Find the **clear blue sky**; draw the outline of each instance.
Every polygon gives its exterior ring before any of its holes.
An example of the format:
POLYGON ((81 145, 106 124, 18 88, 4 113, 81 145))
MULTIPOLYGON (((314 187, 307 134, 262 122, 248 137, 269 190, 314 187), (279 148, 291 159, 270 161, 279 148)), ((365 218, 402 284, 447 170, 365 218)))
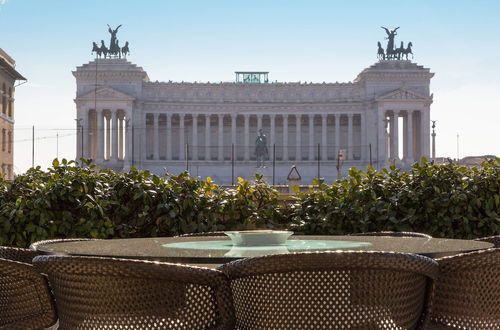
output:
POLYGON ((379 26, 399 27, 397 40, 414 43, 415 62, 430 68, 436 74, 430 86, 434 96, 431 118, 437 121, 437 156, 457 157, 457 134, 459 134, 460 156, 488 154, 500 155, 500 36, 500 1, 388 1, 340 1, 228 0, 172 1, 88 0, 84 1, 38 0, 0 0, 0 46, 17 60, 17 69, 28 78, 28 83, 18 87, 16 93, 15 165, 18 173, 26 170, 31 164, 31 136, 31 125, 36 127, 35 163, 46 167, 57 154, 55 134, 59 134, 59 157, 75 158, 74 120, 76 113, 74 101, 76 85, 71 72, 77 66, 92 60, 90 52, 92 41, 109 40, 106 23, 115 26, 123 23, 118 35, 121 44, 128 40, 132 51, 129 60, 143 67, 153 81, 211 81, 232 80, 234 70, 269 70, 271 80, 288 81, 352 81, 362 69, 376 62, 376 43, 383 40, 385 33, 379 26))

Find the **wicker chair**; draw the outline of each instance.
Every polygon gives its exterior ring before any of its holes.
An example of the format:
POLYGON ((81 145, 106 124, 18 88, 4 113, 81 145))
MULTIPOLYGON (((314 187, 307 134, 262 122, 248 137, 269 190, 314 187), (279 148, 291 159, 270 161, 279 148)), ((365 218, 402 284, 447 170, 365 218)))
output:
POLYGON ((39 253, 30 249, 28 249, 13 247, 0 246, 0 258, 16 261, 31 264, 34 257, 35 257, 40 254, 39 253))
MULTIPOLYGON (((56 243, 70 242, 77 241, 84 241, 95 240, 97 239, 85 238, 70 238, 68 239, 56 239, 44 240, 35 242, 30 245, 29 249, 33 250, 38 251, 38 248, 44 245, 56 243)), ((43 252, 39 252, 39 254, 44 254, 43 252)))
POLYGON ((498 236, 493 236, 478 238, 474 240, 476 241, 480 241, 492 243, 494 244, 494 248, 500 248, 500 235, 496 235, 498 236))
MULTIPOLYGON (((46 279, 34 269, 31 264, 0 258, 0 329, 39 329, 51 327, 57 322, 57 316, 52 296, 46 279)), ((19 254, 13 254, 14 258, 19 254)))
POLYGON ((216 270, 167 263, 107 258, 63 256, 39 256, 34 259, 34 265, 43 273, 47 274, 56 299, 61 329, 122 329, 126 328, 149 329, 232 329, 234 325, 234 311, 228 279, 224 274, 216 270))
POLYGON ((431 317, 433 324, 433 329, 448 327, 458 329, 500 329, 500 249, 489 249, 436 259, 440 267, 440 275, 435 287, 433 306, 431 317))
POLYGON ((416 237, 427 238, 431 238, 433 237, 427 234, 415 232, 402 232, 386 231, 382 231, 380 232, 367 232, 350 234, 350 236, 382 236, 403 237, 416 237))
POLYGON ((346 251, 298 253, 251 258, 239 260, 221 266, 220 270, 227 274, 231 282, 238 329, 412 329, 425 326, 428 318, 428 295, 431 291, 433 282, 438 272, 438 265, 432 259, 417 255, 386 252, 346 251))

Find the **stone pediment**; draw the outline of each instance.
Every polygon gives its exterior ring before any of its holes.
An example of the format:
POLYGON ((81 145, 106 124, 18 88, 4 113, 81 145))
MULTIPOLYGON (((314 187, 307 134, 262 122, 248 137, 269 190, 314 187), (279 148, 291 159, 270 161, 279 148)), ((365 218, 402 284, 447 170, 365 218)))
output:
POLYGON ((376 98, 377 101, 432 101, 432 97, 428 97, 409 90, 402 88, 396 90, 383 95, 376 98))
POLYGON ((92 100, 96 99, 100 100, 117 101, 131 101, 135 100, 135 97, 131 95, 117 90, 110 87, 100 87, 96 91, 92 91, 78 97, 76 98, 79 100, 92 100))

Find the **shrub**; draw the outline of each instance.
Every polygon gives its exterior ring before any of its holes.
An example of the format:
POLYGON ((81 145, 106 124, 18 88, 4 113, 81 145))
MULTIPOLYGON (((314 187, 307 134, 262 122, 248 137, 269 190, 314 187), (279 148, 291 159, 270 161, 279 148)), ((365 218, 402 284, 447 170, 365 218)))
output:
POLYGON ((43 172, 39 167, 31 169, 10 183, 0 178, 0 245, 28 246, 32 242, 44 239, 77 237, 110 238, 169 236, 192 232, 261 228, 288 228, 302 234, 346 234, 355 232, 388 230, 425 232, 437 237, 468 238, 500 234, 500 159, 483 162, 481 167, 469 169, 454 164, 435 165, 424 160, 406 172, 393 167, 379 171, 369 168, 365 171, 352 168, 346 178, 329 185, 316 181, 316 187, 305 193, 301 193, 296 203, 290 205, 279 203, 277 191, 268 185, 258 175, 253 182, 239 178, 237 187, 225 189, 208 179, 204 181, 193 178, 186 173, 163 177, 135 169, 122 173, 102 169, 86 162, 79 167, 72 161, 54 160, 52 167, 43 172))
POLYGON ((377 171, 370 167, 366 172, 352 168, 347 178, 336 182, 331 185, 320 184, 319 188, 300 195, 302 201, 295 210, 291 226, 295 231, 307 234, 346 234, 356 232, 389 230, 398 231, 414 231, 427 233, 437 237, 466 238, 494 235, 500 234, 500 159, 483 162, 481 167, 469 169, 455 164, 437 165, 424 160, 419 164, 414 164, 410 170, 405 172, 394 167, 377 171))

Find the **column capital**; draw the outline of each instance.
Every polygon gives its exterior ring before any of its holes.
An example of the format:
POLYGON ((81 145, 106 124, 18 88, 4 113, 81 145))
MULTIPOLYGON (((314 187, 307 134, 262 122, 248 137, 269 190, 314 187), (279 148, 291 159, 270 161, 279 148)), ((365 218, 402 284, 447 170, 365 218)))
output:
POLYGON ((223 118, 225 114, 218 114, 219 119, 220 118, 223 118))
POLYGON ((197 113, 196 113, 192 114, 193 119, 194 118, 197 118, 199 114, 197 113))
POLYGON ((328 114, 322 113, 324 114, 321 114, 322 119, 323 118, 327 118, 328 114))
POLYGON ((348 118, 352 118, 354 114, 352 113, 347 113, 348 118))
POLYGON ((309 119, 310 118, 312 118, 316 115, 314 114, 308 114, 309 119))
POLYGON ((184 118, 186 114, 184 113, 179 113, 179 116, 182 120, 184 118))

